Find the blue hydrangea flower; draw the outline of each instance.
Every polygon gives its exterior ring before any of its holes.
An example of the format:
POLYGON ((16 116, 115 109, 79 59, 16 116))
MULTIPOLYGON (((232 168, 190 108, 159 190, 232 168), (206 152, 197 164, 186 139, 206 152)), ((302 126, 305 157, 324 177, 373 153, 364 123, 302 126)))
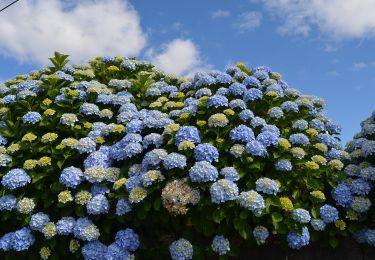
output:
POLYGON ((292 144, 296 144, 304 146, 308 145, 310 143, 309 138, 305 135, 301 133, 297 133, 299 134, 294 134, 290 135, 289 140, 292 144))
POLYGON ((264 244, 269 236, 269 232, 267 228, 263 226, 256 226, 253 231, 253 235, 256 241, 260 244, 264 244))
POLYGON ((301 223, 306 223, 310 222, 311 218, 311 217, 308 211, 304 209, 300 208, 299 208, 292 210, 292 217, 296 222, 301 223))
POLYGON ((64 169, 63 170, 59 178, 59 182, 67 187, 71 188, 75 188, 82 182, 83 178, 83 172, 78 168, 72 166, 64 169))
POLYGON ((110 166, 111 162, 110 155, 110 148, 108 147, 106 147, 106 153, 103 151, 102 146, 100 151, 96 151, 90 154, 84 161, 84 167, 85 169, 90 168, 96 166, 101 166, 105 168, 111 167, 110 166))
POLYGON ((212 165, 209 162, 205 161, 200 161, 195 163, 193 167, 191 167, 189 171, 189 175, 193 183, 194 182, 205 182, 214 181, 217 179, 218 175, 218 170, 212 165))
POLYGON ((246 86, 240 83, 237 82, 232 84, 228 87, 228 91, 230 95, 237 96, 243 95, 246 90, 247 90, 246 86))
POLYGON ((225 96, 219 95, 218 96, 217 94, 212 96, 208 99, 207 106, 208 108, 213 107, 217 108, 220 107, 227 107, 228 105, 228 100, 225 96))
POLYGON ((262 70, 256 70, 253 75, 256 78, 260 80, 264 80, 269 78, 269 76, 267 72, 262 70))
POLYGON ((362 146, 362 156, 366 158, 367 157, 373 155, 375 152, 375 141, 365 141, 362 146))
POLYGON ((138 119, 133 119, 125 126, 126 133, 130 134, 133 133, 140 133, 144 128, 144 126, 143 121, 142 121, 138 119))
POLYGON ((22 118, 23 123, 35 124, 39 122, 41 119, 41 115, 37 112, 27 112, 22 118))
POLYGON ((324 130, 325 128, 324 123, 318 119, 314 119, 310 121, 310 127, 317 130, 324 130))
POLYGON ((339 219, 339 215, 338 210, 334 207, 327 204, 323 205, 325 206, 320 207, 320 216, 323 221, 328 224, 328 223, 332 223, 339 219))
POLYGON ((16 102, 16 95, 8 95, 4 96, 3 100, 4 104, 11 104, 15 102, 16 102))
POLYGON ((255 138, 254 133, 251 128, 241 124, 242 125, 240 125, 236 127, 231 130, 229 135, 230 139, 234 142, 238 141, 240 142, 244 142, 246 143, 254 140, 255 138))
POLYGON ((99 195, 94 196, 88 201, 86 205, 88 214, 93 215, 103 214, 108 213, 109 209, 109 203, 106 197, 102 194, 97 194, 99 195))
POLYGON ((149 166, 157 166, 166 158, 168 154, 166 150, 162 149, 155 149, 151 151, 146 153, 142 161, 142 166, 144 169, 148 169, 149 166))
POLYGON ((0 145, 6 145, 8 141, 7 138, 4 137, 0 135, 0 145))
POLYGON ((270 132, 277 136, 278 138, 280 135, 280 131, 278 127, 274 125, 266 124, 268 125, 264 125, 261 130, 262 134, 264 132, 270 132))
POLYGON ((84 103, 80 106, 79 111, 79 112, 85 115, 98 115, 100 110, 98 106, 94 104, 90 103, 84 103))
POLYGON ((129 251, 133 251, 132 252, 137 250, 140 244, 139 238, 138 234, 135 233, 133 229, 128 228, 124 230, 119 230, 116 234, 115 238, 115 242, 121 249, 129 251))
POLYGON ((13 236, 12 249, 16 251, 25 251, 29 249, 29 247, 33 245, 35 241, 35 240, 34 236, 32 234, 30 229, 26 227, 23 228, 14 232, 13 236))
POLYGON ((104 259, 112 260, 121 259, 132 259, 130 258, 130 254, 128 251, 121 249, 115 242, 113 243, 107 247, 107 251, 105 256, 104 259))
POLYGON ((193 247, 189 241, 183 238, 181 238, 178 240, 173 242, 169 247, 170 257, 171 255, 172 260, 188 260, 193 258, 193 247))
POLYGON ((224 178, 213 183, 210 188, 211 199, 212 203, 214 203, 219 204, 227 201, 236 200, 238 196, 238 189, 237 185, 233 182, 224 178))
POLYGON ((269 131, 264 131, 257 135, 256 140, 260 143, 265 147, 273 146, 277 146, 279 141, 279 136, 277 133, 269 131))
POLYGON ((288 112, 292 111, 297 113, 299 110, 297 103, 296 103, 292 101, 286 101, 281 104, 281 108, 285 111, 288 112))
POLYGON ((353 196, 352 202, 351 204, 351 208, 355 211, 359 213, 364 213, 368 211, 372 204, 369 198, 365 197, 357 196, 353 196))
POLYGON ((214 77, 210 76, 208 73, 204 72, 196 72, 193 79, 195 87, 197 88, 203 86, 209 86, 215 84, 216 81, 214 77))
POLYGON ((293 167, 290 161, 286 159, 282 159, 278 160, 275 164, 275 169, 279 171, 291 171, 293 167))
POLYGON ((43 227, 47 224, 50 220, 49 216, 41 212, 39 212, 34 214, 33 214, 30 219, 29 225, 30 229, 41 232, 43 227))
POLYGON ((226 88, 221 87, 220 89, 219 87, 218 91, 217 89, 215 95, 219 95, 224 96, 228 95, 228 89, 226 88))
POLYGON ((350 184, 350 189, 352 194, 359 195, 366 195, 370 192, 372 187, 370 182, 364 179, 355 179, 357 180, 353 180, 350 184))
POLYGON ((334 148, 333 148, 329 150, 327 154, 327 158, 331 160, 334 159, 340 160, 342 159, 342 155, 343 151, 342 150, 338 150, 334 148))
POLYGON ((5 234, 1 237, 0 238, 0 250, 7 251, 8 251, 12 250, 12 246, 14 237, 14 232, 10 232, 5 234))
POLYGON ((367 243, 371 246, 375 246, 375 230, 373 229, 367 229, 364 233, 364 238, 366 242, 367 243))
POLYGON ((118 216, 122 216, 131 211, 132 209, 128 202, 124 199, 123 198, 119 199, 116 205, 116 215, 118 216))
POLYGON ((221 256, 226 255, 230 250, 230 244, 228 239, 221 235, 216 235, 213 240, 211 246, 212 250, 216 253, 221 256))
POLYGON ((72 234, 76 223, 76 220, 72 217, 62 217, 56 224, 56 230, 57 234, 62 235, 68 235, 72 234))
POLYGON ((271 194, 276 195, 279 189, 279 185, 273 180, 266 177, 264 177, 258 179, 255 184, 256 184, 256 189, 258 192, 262 192, 266 194, 273 195, 271 194))
POLYGON ((212 91, 208 88, 201 88, 197 90, 195 94, 195 98, 199 98, 205 96, 210 96, 212 95, 212 91))
POLYGON ((177 146, 180 142, 185 141, 190 141, 196 144, 201 142, 199 131, 196 127, 190 126, 182 126, 177 132, 175 136, 175 143, 177 146))
POLYGON ((242 110, 245 109, 246 109, 247 105, 246 104, 243 100, 239 99, 233 99, 235 100, 231 100, 229 103, 229 107, 233 109, 234 109, 238 108, 242 110))
POLYGON ((265 202, 263 198, 260 194, 253 190, 251 190, 246 192, 242 192, 239 194, 238 201, 240 205, 241 206, 253 212, 255 216, 260 216, 265 208, 266 207, 265 202))
POLYGON ((198 145, 197 145, 194 151, 194 156, 197 161, 206 161, 212 163, 210 162, 215 161, 217 162, 219 158, 219 154, 217 148, 214 146, 208 143, 203 143, 198 145))
POLYGON ((337 185, 337 187, 332 190, 332 196, 338 205, 345 207, 350 206, 350 205, 352 202, 352 195, 350 189, 346 184, 342 183, 341 183, 337 185))
POLYGON ((267 124, 265 120, 262 118, 258 117, 254 117, 253 119, 252 117, 251 123, 250 123, 253 128, 260 126, 263 126, 267 124))
POLYGON ((27 173, 22 169, 17 168, 9 171, 2 177, 1 183, 6 189, 13 190, 17 188, 26 186, 27 184, 31 182, 31 179, 27 173))
POLYGON ((115 79, 111 79, 108 83, 109 86, 114 87, 118 89, 127 89, 132 87, 132 83, 130 81, 126 80, 115 79))
POLYGON ((253 156, 265 157, 267 155, 267 151, 265 146, 259 142, 255 140, 253 141, 251 141, 246 144, 246 149, 247 153, 248 153, 253 156))
POLYGON ((263 98, 263 94, 262 91, 256 88, 251 88, 246 91, 245 92, 243 96, 243 100, 246 102, 258 100, 263 98))
POLYGON ((277 93, 279 97, 283 97, 284 95, 284 91, 282 87, 278 84, 273 84, 269 86, 266 89, 265 93, 270 93, 268 92, 273 91, 277 93))
POLYGON ((0 197, 0 211, 5 210, 10 211, 16 208, 17 202, 17 200, 15 196, 11 195, 5 195, 0 197))
POLYGON ((248 87, 254 87, 259 88, 261 87, 261 83, 256 77, 252 76, 248 77, 245 77, 242 83, 243 84, 248 87))
POLYGON ((308 122, 306 120, 300 119, 302 120, 298 120, 293 123, 292 128, 299 130, 304 130, 308 129, 308 122))
POLYGON ((95 151, 96 149, 96 144, 92 139, 88 137, 84 137, 84 138, 79 139, 75 146, 75 150, 76 148, 80 154, 87 153, 91 153, 95 151))
POLYGON ((187 160, 186 156, 178 153, 171 153, 167 155, 163 161, 163 166, 168 170, 176 168, 183 169, 185 168, 187 164, 187 160))
POLYGON ((268 113, 269 117, 278 119, 283 117, 284 115, 284 114, 281 108, 279 107, 274 107, 270 109, 269 108, 267 115, 268 113))
POLYGON ((235 168, 233 167, 225 167, 220 170, 220 175, 224 177, 226 179, 234 182, 239 180, 240 178, 235 168))
POLYGON ((340 133, 342 129, 340 125, 332 121, 328 121, 325 126, 325 129, 331 133, 333 134, 338 133, 340 133))
POLYGON ((315 231, 324 231, 326 226, 326 225, 323 220, 319 219, 312 219, 310 222, 310 223, 312 227, 315 231))
POLYGON ((373 181, 375 181, 375 167, 369 166, 370 167, 366 167, 360 170, 360 176, 366 179, 373 181))
POLYGON ((89 260, 106 259, 107 250, 107 246, 106 246, 102 243, 100 241, 96 240, 96 241, 89 242, 82 247, 82 254, 85 260, 89 260))
POLYGON ((294 230, 289 232, 287 236, 287 238, 288 246, 293 249, 297 249, 297 250, 309 244, 310 236, 309 232, 307 227, 303 227, 302 230, 302 234, 300 235, 297 234, 294 230))
POLYGON ((66 72, 60 71, 56 71, 54 74, 60 78, 60 79, 72 82, 74 81, 74 77, 70 75, 65 73, 66 72))
POLYGON ((96 183, 92 185, 90 191, 92 196, 96 196, 96 195, 100 194, 104 195, 110 192, 110 190, 107 186, 103 185, 100 185, 96 183))
POLYGON ((318 142, 320 142, 330 147, 334 147, 335 148, 340 147, 340 143, 339 142, 335 137, 330 135, 331 134, 319 133, 316 138, 318 142))
POLYGON ((79 239, 87 241, 93 241, 99 238, 99 231, 92 221, 86 217, 82 217, 77 219, 73 231, 74 236, 79 239), (94 227, 91 230, 90 227, 94 227))
POLYGON ((146 135, 143 139, 143 148, 146 149, 151 145, 153 145, 157 148, 160 148, 163 144, 164 143, 163 136, 159 134, 155 133, 153 133, 146 135))
POLYGON ((232 82, 232 78, 229 74, 225 73, 218 72, 215 76, 216 83, 223 84, 228 84, 232 82))
POLYGON ((120 67, 131 71, 135 71, 136 69, 136 65, 134 61, 130 60, 126 59, 128 60, 123 61, 120 65, 120 67))
POLYGON ((254 118, 254 114, 251 110, 247 109, 244 110, 239 113, 239 117, 242 121, 246 122, 251 119, 254 118))

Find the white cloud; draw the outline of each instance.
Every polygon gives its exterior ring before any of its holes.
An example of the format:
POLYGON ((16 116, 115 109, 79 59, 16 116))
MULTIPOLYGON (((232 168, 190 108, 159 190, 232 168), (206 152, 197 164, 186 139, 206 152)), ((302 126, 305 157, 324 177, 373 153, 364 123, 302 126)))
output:
POLYGON ((356 71, 361 70, 367 67, 368 65, 367 63, 363 62, 357 62, 359 63, 354 63, 353 66, 353 70, 354 70, 356 71))
POLYGON ((138 55, 142 49, 146 46, 147 38, 140 25, 140 18, 137 12, 127 1, 117 0, 99 0, 67 1, 62 2, 58 0, 27 0, 20 1, 16 8, 10 8, 0 14, 0 30, 1 34, 0 47, 0 55, 12 57, 22 62, 35 62, 43 65, 48 62, 47 58, 52 56, 54 50, 71 55, 72 62, 80 62, 98 55, 118 55, 125 56, 138 55))
POLYGON ((332 71, 328 71, 326 74, 329 76, 336 77, 340 75, 341 74, 337 71, 333 70, 332 71))
POLYGON ((338 47, 335 47, 331 45, 327 44, 324 48, 324 51, 327 52, 336 52, 338 49, 338 47))
POLYGON ((177 75, 189 75, 193 72, 199 69, 204 68, 208 66, 202 60, 198 48, 191 40, 187 39, 182 39, 178 38, 162 46, 161 52, 155 53, 155 50, 151 49, 145 54, 151 59, 152 63, 165 72, 177 75))
POLYGON ((252 11, 248 12, 245 12, 241 14, 239 16, 237 25, 239 30, 243 32, 250 31, 254 30, 255 29, 261 25, 262 18, 262 14, 258 12, 252 11))
POLYGON ((320 31, 336 38, 358 38, 375 36, 375 15, 374 17, 375 4, 375 0, 287 0, 257 0, 257 2, 262 2, 271 13, 279 15, 284 19, 284 24, 277 30, 284 34, 291 34, 308 35, 313 28, 317 27, 320 31))
POLYGON ((230 11, 226 10, 222 10, 220 9, 218 10, 217 10, 211 13, 211 17, 214 18, 219 18, 226 17, 230 16, 230 11))

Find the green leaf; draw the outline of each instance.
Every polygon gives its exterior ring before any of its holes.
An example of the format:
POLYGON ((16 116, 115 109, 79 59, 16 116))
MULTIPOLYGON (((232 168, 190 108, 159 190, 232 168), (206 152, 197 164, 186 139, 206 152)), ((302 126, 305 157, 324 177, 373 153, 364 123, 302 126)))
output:
POLYGON ((336 248, 338 244, 338 241, 336 237, 334 236, 330 236, 329 240, 329 244, 330 244, 332 248, 336 248))
POLYGON ((300 190, 296 189, 298 190, 294 190, 292 194, 292 196, 295 200, 296 199, 300 196, 300 190))
POLYGON ((65 161, 61 161, 61 160, 57 162, 57 167, 58 165, 59 169, 62 169, 62 167, 65 161))
POLYGON ((249 212, 246 210, 242 210, 240 213, 240 218, 243 219, 247 219, 249 215, 249 212))
POLYGON ((161 206, 161 198, 159 197, 157 197, 153 203, 153 206, 154 210, 159 211, 161 206))
POLYGON ((212 220, 213 218, 214 222, 219 223, 217 224, 221 223, 221 222, 225 216, 224 212, 222 211, 223 210, 217 209, 213 212, 212 216, 212 220))
POLYGON ((282 221, 283 220, 283 216, 278 212, 274 212, 271 214, 272 220, 272 221, 277 223, 282 221))

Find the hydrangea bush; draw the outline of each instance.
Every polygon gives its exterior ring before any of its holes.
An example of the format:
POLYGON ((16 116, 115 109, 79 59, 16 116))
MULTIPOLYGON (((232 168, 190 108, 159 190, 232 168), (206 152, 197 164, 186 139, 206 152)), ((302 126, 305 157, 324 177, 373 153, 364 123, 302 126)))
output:
MULTIPOLYGON (((190 79, 166 75, 147 62, 121 57, 98 57, 83 65, 68 65, 66 55, 56 53, 51 59, 53 66, 8 80, 0 90, 1 98, 0 159, 1 163, 0 228, 0 251, 8 257, 52 258, 73 257, 89 259, 111 259, 152 258, 157 254, 162 258, 182 259, 201 258, 210 255, 224 257, 236 254, 241 246, 249 244, 282 243, 293 249, 299 249, 318 239, 329 241, 334 247, 337 237, 346 235, 345 210, 337 211, 336 202, 338 197, 345 203, 339 183, 344 177, 342 170, 344 160, 348 159, 348 153, 342 150, 338 139, 340 127, 323 115, 324 101, 318 97, 303 95, 282 80, 280 74, 264 66, 248 69, 241 63, 224 71, 198 72, 190 79)), ((350 205, 365 212, 365 198, 359 193, 358 202, 350 205)), ((365 144, 362 153, 371 156, 374 149, 365 144)))
POLYGON ((356 224, 362 228, 357 232, 355 232, 354 236, 358 242, 365 243, 375 247, 375 210, 372 206, 374 199, 373 183, 375 180, 375 111, 372 115, 361 123, 361 129, 360 133, 356 134, 353 140, 349 142, 346 147, 346 151, 350 153, 351 159, 344 169, 347 178, 338 184, 336 188, 332 192, 332 194, 339 205, 346 209, 348 218, 355 222, 360 222, 356 224))

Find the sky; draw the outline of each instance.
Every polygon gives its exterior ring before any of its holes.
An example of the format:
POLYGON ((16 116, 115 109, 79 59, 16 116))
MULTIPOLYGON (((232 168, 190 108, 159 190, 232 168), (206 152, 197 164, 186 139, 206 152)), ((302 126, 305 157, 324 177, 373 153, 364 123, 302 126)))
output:
MULTIPOLYGON (((69 55, 72 62, 82 63, 91 58, 102 55, 112 55, 129 56, 150 61, 167 72, 183 76, 192 75, 195 71, 208 69, 223 70, 228 66, 242 61, 250 67, 265 65, 282 74, 284 79, 290 86, 299 90, 304 94, 315 95, 323 98, 326 102, 326 116, 341 124, 343 128, 341 137, 344 145, 360 130, 360 122, 369 116, 375 108, 375 5, 375 1, 371 0, 217 0, 164 0, 156 1, 136 0, 22 0, 0 13, 0 82, 45 66, 55 50, 69 55)), ((0 0, 0 8, 11 2, 11 0, 0 0)))

